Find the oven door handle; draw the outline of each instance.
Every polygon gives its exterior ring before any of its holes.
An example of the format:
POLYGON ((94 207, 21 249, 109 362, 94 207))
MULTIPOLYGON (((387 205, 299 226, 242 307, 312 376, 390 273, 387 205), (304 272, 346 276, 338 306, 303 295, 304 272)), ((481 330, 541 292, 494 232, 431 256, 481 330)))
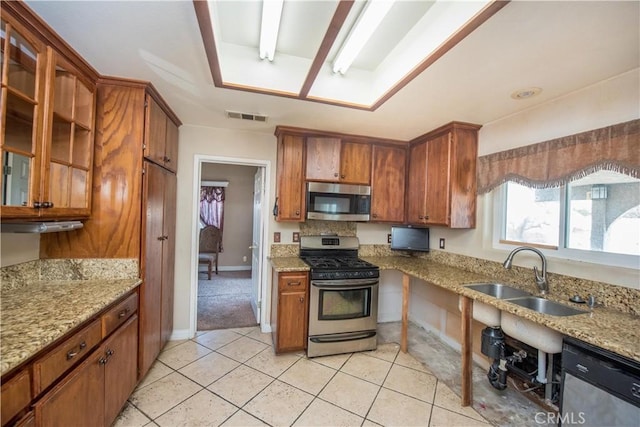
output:
POLYGON ((343 334, 324 336, 309 337, 309 340, 315 343, 327 343, 338 342, 351 341, 365 339, 370 338, 376 336, 376 331, 368 331, 364 332, 348 333, 343 334))
POLYGON ((374 286, 379 284, 379 279, 357 279, 335 280, 312 280, 311 283, 315 287, 328 289, 349 288, 353 288, 365 286, 374 286))

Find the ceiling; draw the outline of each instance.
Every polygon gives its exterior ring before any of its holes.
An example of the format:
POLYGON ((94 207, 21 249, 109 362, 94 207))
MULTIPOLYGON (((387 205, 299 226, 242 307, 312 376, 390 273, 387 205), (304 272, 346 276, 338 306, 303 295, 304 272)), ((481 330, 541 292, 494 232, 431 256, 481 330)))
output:
MULTIPOLYGON (((292 126, 405 140, 411 139, 452 120, 486 124, 640 67, 640 2, 634 1, 511 1, 375 109, 359 109, 281 96, 215 86, 193 1, 41 1, 27 0, 27 4, 101 74, 151 81, 184 124, 272 133, 277 125, 292 126), (266 123, 226 118, 225 110, 269 116, 266 123), (533 87, 543 88, 541 93, 529 99, 514 100, 510 95, 515 91, 533 87)), ((220 42, 240 44, 255 52, 254 77, 269 74, 263 68, 284 65, 278 58, 286 55, 312 58, 318 53, 318 38, 325 34, 334 1, 297 1, 285 6, 276 56, 272 64, 258 59, 260 17, 256 4, 245 1, 226 1, 217 6, 230 14, 214 22, 214 33, 220 32, 220 42)), ((406 17, 377 37, 379 50, 369 47, 354 65, 355 71, 371 69, 384 60, 384 50, 389 51, 418 15, 406 17)), ((415 10, 426 9, 425 2, 416 0, 410 4, 415 10)), ((222 64, 223 81, 229 76, 222 64)), ((336 52, 329 51, 327 61, 336 52)))

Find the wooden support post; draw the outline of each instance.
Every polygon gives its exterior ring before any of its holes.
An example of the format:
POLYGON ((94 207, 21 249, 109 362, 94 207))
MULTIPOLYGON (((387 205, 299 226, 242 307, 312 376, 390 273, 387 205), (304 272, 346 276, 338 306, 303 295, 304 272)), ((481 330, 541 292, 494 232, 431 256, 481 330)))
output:
POLYGON ((401 341, 400 348, 402 352, 406 353, 408 350, 408 310, 409 290, 409 286, 410 276, 406 274, 403 274, 402 283, 402 318, 401 341))
POLYGON ((461 327, 461 337, 462 367, 462 374, 461 385, 462 391, 461 402, 461 406, 465 407, 472 405, 472 318, 473 300, 467 297, 462 297, 461 312, 462 310, 461 327))

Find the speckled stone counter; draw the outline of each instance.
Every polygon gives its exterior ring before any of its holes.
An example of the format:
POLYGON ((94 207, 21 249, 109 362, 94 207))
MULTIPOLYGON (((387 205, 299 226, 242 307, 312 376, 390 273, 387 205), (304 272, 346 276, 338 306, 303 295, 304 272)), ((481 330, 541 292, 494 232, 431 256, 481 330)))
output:
MULTIPOLYGON (((377 265, 382 269, 394 269, 478 301, 485 303, 562 333, 636 360, 640 362, 640 316, 597 307, 591 312, 583 305, 573 304, 549 295, 549 299, 584 310, 585 314, 570 316, 552 316, 539 313, 467 288, 461 285, 477 282, 492 281, 491 277, 422 259, 393 256, 388 257, 362 257, 367 261, 377 265)), ((513 283, 504 283, 521 289, 524 288, 513 283)), ((529 293, 533 289, 523 289, 529 293)))
POLYGON ((2 290, 0 301, 1 316, 0 321, 0 374, 4 375, 73 329, 92 317, 122 296, 139 285, 142 280, 135 278, 123 279, 63 280, 53 281, 40 281, 26 284, 23 286, 2 290))
POLYGON ((305 263, 297 256, 288 256, 284 257, 273 257, 269 258, 272 266, 277 272, 300 271, 309 271, 310 267, 305 263))
MULTIPOLYGON (((573 304, 552 294, 549 299, 587 311, 585 314, 561 317, 542 314, 461 286, 466 284, 496 280, 496 278, 482 273, 474 272, 421 258, 397 256, 367 256, 361 253, 361 258, 378 266, 382 269, 394 269, 467 297, 487 304, 545 326, 566 335, 574 337, 630 358, 640 361, 640 316, 597 306, 591 313, 584 305, 573 304)), ((270 258, 271 264, 276 271, 300 271, 309 270, 308 266, 296 256, 270 258)), ((527 288, 516 283, 500 280, 504 283, 533 293, 533 287, 527 288)))

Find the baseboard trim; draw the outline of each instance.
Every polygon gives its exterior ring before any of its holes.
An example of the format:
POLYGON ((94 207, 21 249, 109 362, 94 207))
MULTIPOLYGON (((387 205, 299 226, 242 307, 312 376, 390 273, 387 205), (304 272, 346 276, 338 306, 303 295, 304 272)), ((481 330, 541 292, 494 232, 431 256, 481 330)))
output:
POLYGON ((183 329, 179 330, 173 330, 171 335, 169 339, 170 341, 181 340, 189 339, 193 338, 190 333, 189 329, 183 329))

